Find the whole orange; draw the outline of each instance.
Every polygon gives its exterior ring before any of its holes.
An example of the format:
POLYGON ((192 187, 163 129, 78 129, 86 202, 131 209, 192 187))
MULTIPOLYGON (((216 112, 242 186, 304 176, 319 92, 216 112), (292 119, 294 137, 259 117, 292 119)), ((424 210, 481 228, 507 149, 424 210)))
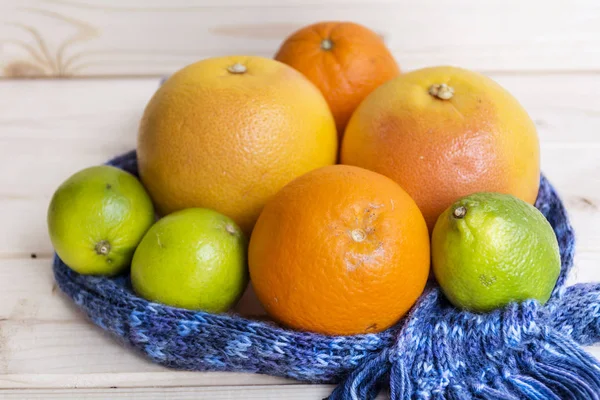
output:
POLYGON ((251 56, 232 56, 207 59, 188 66, 173 75, 157 91, 147 106, 139 129, 138 146, 138 161, 141 178, 161 214, 167 214, 185 208, 196 207, 211 208, 232 218, 248 234, 266 201, 291 180, 309 171, 336 162, 337 139, 334 121, 324 98, 317 88, 301 74, 285 64, 266 58, 251 56))
POLYGON ((428 277, 430 260, 428 231, 422 215, 413 200, 399 185, 382 175, 357 167, 337 165, 326 167, 307 173, 288 184, 266 205, 257 222, 249 246, 249 269, 256 294, 268 313, 276 320, 292 328, 333 335, 346 335, 381 331, 391 326, 409 310, 423 290, 428 277))
POLYGON ((540 175, 539 144, 536 128, 530 117, 514 97, 492 80, 478 73, 454 67, 433 67, 419 70, 402 75, 376 89, 357 109, 347 127, 341 150, 341 162, 366 168, 388 176, 401 185, 419 205, 431 231, 440 214, 456 200, 472 193, 484 191, 511 194, 529 203, 534 203, 538 192, 540 175))
POLYGON ((348 121, 353 112, 363 99, 378 86, 398 75, 400 71, 396 62, 382 40, 376 33, 361 25, 349 22, 321 22, 303 28, 289 36, 282 45, 275 57, 278 60, 290 65, 304 74, 322 91, 334 115, 340 138, 348 121))

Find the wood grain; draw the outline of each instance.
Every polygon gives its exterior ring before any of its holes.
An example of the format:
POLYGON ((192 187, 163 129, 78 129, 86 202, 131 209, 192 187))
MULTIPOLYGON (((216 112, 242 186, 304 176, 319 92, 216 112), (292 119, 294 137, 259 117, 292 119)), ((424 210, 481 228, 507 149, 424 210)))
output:
MULTIPOLYGON (((158 79, 124 80, 30 81, 0 81, 0 91, 6 95, 0 96, 0 156, 0 170, 11 171, 7 174, 0 174, 0 218, 12 224, 17 231, 0 230, 0 258, 16 258, 29 257, 31 253, 47 258, 52 250, 46 231, 45 218, 46 208, 52 193, 61 182, 79 169, 99 163, 135 147, 137 124, 146 103, 158 86, 158 79)), ((600 92, 600 80, 584 75, 511 75, 497 74, 491 76, 513 93, 529 111, 538 126, 542 148, 542 169, 564 196, 579 235, 578 251, 592 251, 600 241, 600 165, 597 154, 600 149, 600 112, 600 97, 594 95, 600 92)))
MULTIPOLYGON (((118 152, 104 154, 92 154, 87 158, 74 157, 62 160, 68 165, 58 166, 58 162, 41 165, 28 165, 27 172, 20 176, 30 176, 39 172, 39 168, 51 168, 56 174, 48 173, 47 181, 39 184, 50 187, 43 193, 22 194, 18 193, 3 193, 0 197, 0 219, 13 225, 11 230, 0 230, 0 259, 28 258, 33 254, 39 257, 49 257, 52 251, 46 228, 46 212, 53 190, 71 174, 84 167, 100 163, 118 152)), ((600 167, 595 159, 598 154, 599 148, 561 148, 543 147, 542 167, 544 172, 558 189, 564 201, 569 208, 569 214, 578 233, 578 250, 597 251, 600 240, 600 180, 598 179, 600 167)), ((15 157, 14 169, 19 168, 19 158, 15 157)))
MULTIPOLYGON (((233 387, 229 386, 213 387, 179 388, 153 388, 131 389, 111 388, 105 389, 79 389, 74 391, 62 390, 8 390, 0 392, 2 399, 10 400, 67 399, 105 399, 118 400, 133 399, 156 400, 191 400, 202 399, 221 400, 238 399, 274 400, 287 399, 292 400, 309 399, 313 400, 325 398, 331 393, 333 386, 329 385, 304 385, 270 386, 255 385, 257 386, 245 386, 233 387)), ((385 394, 381 394, 376 400, 386 399, 385 394)))
POLYGON ((157 371, 146 371, 142 368, 139 372, 90 373, 86 372, 66 373, 41 373, 7 374, 0 375, 0 399, 7 389, 46 389, 69 388, 75 389, 92 388, 141 388, 149 386, 170 388, 175 387, 237 386, 250 385, 299 385, 296 381, 265 375, 245 373, 215 372, 207 372, 203 373, 183 371, 176 371, 161 369, 157 371))
MULTIPOLYGON (((3 322, 14 321, 29 323, 58 323, 76 321, 81 321, 84 317, 73 304, 73 303, 64 296, 54 282, 51 266, 52 262, 51 258, 43 256, 35 259, 27 258, 10 258, 0 259, 0 311, 0 328, 3 322), (4 286, 1 282, 5 282, 4 286)), ((260 305, 252 290, 249 287, 238 307, 234 309, 239 314, 250 317, 264 316, 265 312, 260 305)), ((590 259, 583 259, 584 264, 590 263, 590 259)), ((596 255, 592 254, 587 258, 592 257, 596 255)))
MULTIPOLYGON (((292 381, 260 375, 216 373, 205 374, 167 370, 142 358, 90 323, 54 286, 50 263, 51 247, 46 233, 45 214, 50 196, 59 183, 78 169, 101 162, 135 146, 137 125, 144 107, 158 85, 158 78, 139 79, 18 81, 0 81, 0 170, 11 172, 0 174, 0 293, 0 398, 110 398, 114 399, 141 398, 316 398, 327 395, 332 388, 326 386, 298 385, 292 381), (80 388, 76 391, 62 391, 67 388, 80 388)), ((600 96, 600 81, 590 74, 526 74, 498 73, 491 76, 517 96, 535 119, 541 137, 543 170, 557 187, 566 203, 578 235, 576 270, 568 282, 599 280, 600 259, 600 136, 600 96)), ((600 346, 589 350, 600 358, 600 346)))
MULTIPOLYGON (((46 233, 45 217, 47 204, 56 186, 72 173, 135 147, 137 125, 144 107, 158 85, 157 79, 201 58, 238 53, 272 56, 285 36, 304 25, 321 20, 350 20, 365 24, 381 35, 405 71, 429 65, 451 64, 487 72, 521 101, 538 126, 541 142, 543 171, 557 187, 567 206, 578 236, 576 267, 568 282, 600 281, 600 62, 600 3, 596 0, 574 0, 566 2, 499 0, 261 0, 0 0, 0 78, 111 77, 105 80, 93 79, 30 81, 0 80, 0 193, 0 399, 194 399, 199 398, 222 399, 320 399, 331 393, 331 385, 301 385, 294 381, 261 375, 172 371, 151 363, 91 324, 54 285, 51 268, 52 249, 46 233)), ((244 313, 262 313, 250 291, 239 309, 244 313)), ((600 358, 600 346, 588 349, 600 358)))
POLYGON ((501 0, 430 0, 415 2, 407 0, 326 0, 305 2, 300 0, 236 0, 218 1, 154 0, 150 1, 92 0, 35 0, 5 1, 0 2, 0 75, 7 77, 121 76, 162 75, 202 58, 231 54, 253 54, 271 57, 287 35, 304 25, 323 20, 352 20, 370 27, 382 36, 404 69, 412 69, 430 65, 452 64, 485 71, 600 71, 600 40, 597 27, 600 22, 600 4, 595 0, 575 0, 568 2, 501 0))

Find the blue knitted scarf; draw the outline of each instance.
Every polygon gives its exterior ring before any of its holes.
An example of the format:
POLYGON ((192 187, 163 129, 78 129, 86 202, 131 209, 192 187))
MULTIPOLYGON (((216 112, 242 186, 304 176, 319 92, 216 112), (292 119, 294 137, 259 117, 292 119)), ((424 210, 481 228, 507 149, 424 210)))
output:
MULTIPOLYGON (((53 268, 57 284, 94 322, 155 362, 168 367, 187 370, 252 372, 281 376, 308 382, 339 383, 330 396, 331 400, 373 399, 382 388, 388 388, 391 399, 532 399, 537 400, 600 399, 600 363, 580 347, 600 341, 600 283, 588 283, 565 287, 565 279, 573 263, 574 235, 563 206, 552 186, 542 177, 536 206, 550 222, 558 238, 562 262, 560 278, 549 302, 543 306, 534 301, 524 301, 484 315, 457 310, 447 302, 437 285, 428 287, 409 315, 392 328, 377 334, 333 337, 284 329, 270 323, 251 320, 232 314, 212 314, 174 308, 146 301, 133 294, 128 275, 113 278, 78 275, 55 256, 53 268)), ((136 153, 130 152, 108 163, 137 175, 136 153)))

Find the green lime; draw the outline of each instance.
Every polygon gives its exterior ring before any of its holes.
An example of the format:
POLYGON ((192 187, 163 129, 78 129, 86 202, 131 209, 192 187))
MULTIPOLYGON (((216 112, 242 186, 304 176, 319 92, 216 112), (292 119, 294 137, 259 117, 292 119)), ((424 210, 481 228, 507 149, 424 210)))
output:
POLYGON ((57 189, 52 198, 48 209, 47 220, 50 238, 59 257, 71 268, 81 274, 104 275, 114 275, 124 271, 129 266, 136 247, 155 219, 153 206, 149 196, 140 182, 133 175, 112 166, 95 166, 78 172, 69 178, 57 189))
POLYGON ((543 304, 548 300, 559 276, 561 265, 558 243, 554 231, 543 215, 533 206, 513 196, 495 193, 478 193, 460 199, 447 209, 438 219, 432 234, 432 250, 433 270, 436 278, 447 298, 457 307, 477 312, 484 312, 503 307, 509 303, 533 298, 543 304))
POLYGON ((213 210, 197 208, 192 208, 176 212, 166 216, 149 229, 137 249, 132 262, 131 277, 133 288, 140 295, 148 300, 176 307, 213 312, 225 312, 239 300, 248 283, 247 254, 247 239, 233 220, 213 210))

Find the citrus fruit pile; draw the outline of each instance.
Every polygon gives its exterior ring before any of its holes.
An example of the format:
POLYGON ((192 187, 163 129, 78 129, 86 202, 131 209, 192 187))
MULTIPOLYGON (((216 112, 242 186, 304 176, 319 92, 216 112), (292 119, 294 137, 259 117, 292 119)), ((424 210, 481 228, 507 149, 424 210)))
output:
POLYGON ((353 23, 327 22, 304 27, 285 40, 274 59, 245 55, 205 59, 176 72, 155 93, 146 108, 139 126, 137 153, 140 180, 124 171, 103 165, 76 173, 58 188, 48 209, 48 226, 53 245, 63 261, 79 274, 112 275, 130 272, 132 287, 139 296, 174 307, 224 313, 234 306, 251 282, 257 297, 274 321, 293 329, 332 335, 347 335, 376 332, 390 328, 408 312, 424 290, 431 274, 453 305, 474 312, 486 312, 526 298, 547 302, 560 272, 560 258, 555 233, 534 205, 540 181, 539 143, 534 123, 517 100, 495 82, 479 73, 453 67, 434 67, 403 73, 379 36, 365 27, 353 23))

